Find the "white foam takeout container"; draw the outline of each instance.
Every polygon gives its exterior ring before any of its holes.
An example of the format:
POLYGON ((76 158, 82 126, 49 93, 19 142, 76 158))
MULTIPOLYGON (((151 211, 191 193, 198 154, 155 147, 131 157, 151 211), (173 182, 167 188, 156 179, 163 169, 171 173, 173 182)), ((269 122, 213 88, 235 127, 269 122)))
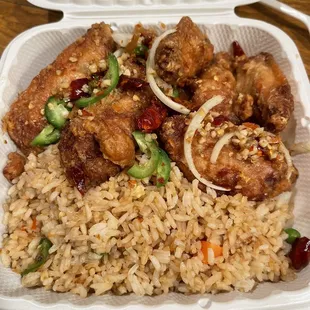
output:
MULTIPOLYGON (((234 14, 234 6, 257 1, 253 0, 93 0, 28 0, 33 4, 46 8, 63 10, 64 18, 59 22, 41 26, 26 31, 13 40, 2 55, 0 66, 0 115, 1 119, 19 92, 25 89, 42 68, 52 62, 61 51, 83 33, 93 22, 104 21, 111 24, 114 30, 131 32, 136 22, 155 27, 158 31, 162 31, 163 23, 169 28, 173 27, 179 20, 181 16, 188 15, 207 33, 216 51, 229 50, 232 40, 238 40, 249 56, 263 51, 272 53, 289 80, 295 99, 295 107, 294 118, 285 134, 285 139, 288 144, 296 142, 309 141, 310 115, 310 92, 308 78, 299 53, 293 41, 280 29, 260 21, 240 18, 234 14)), ((0 264, 0 308, 6 307, 12 309, 35 309, 43 307, 58 309, 68 308, 133 309, 139 310, 151 308, 180 310, 185 309, 298 309, 310 307, 310 267, 303 270, 295 281, 287 283, 266 283, 258 285, 253 293, 243 293, 235 292, 216 295, 193 295, 187 296, 174 293, 155 297, 119 296, 106 295, 98 297, 94 296, 84 299, 70 293, 63 294, 47 291, 42 288, 26 289, 21 286, 20 276, 0 264)), ((309 189, 310 175, 310 155, 299 155, 293 159, 300 173, 296 188, 295 205, 295 225, 303 235, 310 235, 310 193, 309 189)), ((6 135, 0 136, 0 170, 4 167, 8 153, 16 148, 6 135), (5 138, 9 143, 4 143, 5 138)), ((9 184, 0 173, 0 204, 4 201, 9 184)), ((2 224, 0 228, 1 236, 5 229, 2 224)), ((3 214, 2 207, 0 213, 0 219, 3 214)))

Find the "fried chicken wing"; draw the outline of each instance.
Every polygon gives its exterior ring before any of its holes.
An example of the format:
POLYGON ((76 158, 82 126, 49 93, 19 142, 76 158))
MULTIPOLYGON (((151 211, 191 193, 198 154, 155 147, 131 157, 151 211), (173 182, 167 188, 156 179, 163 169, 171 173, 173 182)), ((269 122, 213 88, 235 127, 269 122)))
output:
POLYGON ((176 28, 176 32, 169 35, 161 41, 157 49, 155 57, 156 69, 157 74, 166 82, 173 85, 182 85, 189 79, 194 77, 209 63, 213 56, 213 46, 208 39, 192 21, 189 17, 183 17, 178 24, 176 28))
POLYGON ((89 187, 100 183, 119 172, 121 168, 130 166, 134 163, 135 153, 135 145, 131 133, 137 129, 137 119, 149 104, 151 95, 149 89, 142 89, 139 91, 123 91, 118 89, 112 94, 100 102, 83 110, 81 116, 74 117, 70 122, 62 136, 59 145, 60 155, 67 177, 81 192, 85 192, 89 187), (98 159, 98 171, 95 164, 98 159))
POLYGON ((94 25, 88 31, 86 35, 80 38, 68 47, 57 57, 55 61, 40 72, 32 81, 28 88, 20 94, 18 98, 12 105, 9 111, 4 118, 4 128, 6 128, 10 136, 15 143, 24 154, 28 154, 32 151, 38 152, 42 149, 29 145, 35 136, 42 130, 47 123, 45 117, 40 113, 49 97, 56 94, 66 96, 69 92, 69 86, 72 81, 77 79, 90 77, 92 73, 100 69, 100 61, 106 59, 108 53, 114 50, 114 42, 111 35, 113 33, 108 25, 103 23, 94 25))
POLYGON ((242 120, 253 118, 258 123, 273 132, 280 132, 286 127, 294 108, 294 102, 290 87, 286 78, 271 54, 265 53, 261 53, 256 56, 247 58, 242 56, 239 61, 237 58, 236 78, 237 82, 236 91, 240 94, 238 98, 235 111, 242 120), (246 107, 247 113, 243 113, 246 107))
MULTIPOLYGON (((215 164, 210 163, 211 153, 216 143, 220 137, 216 134, 216 130, 207 131, 203 130, 196 132, 193 142, 192 147, 193 160, 198 171, 202 176, 217 185, 230 189, 229 194, 241 193, 246 196, 251 200, 259 201, 267 198, 274 197, 285 191, 289 190, 297 177, 297 170, 293 167, 288 167, 283 154, 279 149, 280 142, 280 138, 271 134, 256 126, 249 128, 243 125, 239 127, 229 122, 224 122, 217 128, 230 132, 239 131, 235 138, 232 139, 231 142, 224 146, 215 164), (268 150, 271 146, 272 151, 268 150)), ((167 119, 163 125, 160 136, 172 160, 174 160, 190 181, 194 177, 188 168, 184 155, 183 146, 184 135, 187 127, 185 116, 174 116, 167 119)))

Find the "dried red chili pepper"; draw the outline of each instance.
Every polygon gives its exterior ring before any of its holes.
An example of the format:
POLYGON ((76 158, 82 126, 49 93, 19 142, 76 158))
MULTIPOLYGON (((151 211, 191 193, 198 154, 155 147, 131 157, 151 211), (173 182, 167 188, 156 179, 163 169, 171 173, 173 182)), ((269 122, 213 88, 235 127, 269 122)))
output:
POLYGON ((165 118, 166 118, 167 114, 167 110, 164 105, 163 105, 155 100, 153 100, 151 106, 145 109, 145 110, 142 114, 138 119, 137 124, 139 129, 144 132, 151 132, 159 128, 165 118))
POLYGON ((307 237, 303 237, 301 238, 297 238, 294 243, 293 242, 292 248, 289 254, 289 258, 291 259, 292 265, 296 270, 299 270, 305 267, 309 264, 310 258, 310 241, 307 237))
POLYGON ((220 116, 215 117, 212 123, 212 125, 217 126, 219 126, 226 121, 228 121, 228 118, 227 117, 223 115, 218 115, 220 116))
POLYGON ((249 122, 245 122, 243 123, 242 124, 242 125, 254 131, 256 129, 260 127, 257 125, 257 124, 249 122))
POLYGON ((118 86, 123 90, 125 91, 130 90, 138 90, 140 89, 148 86, 148 83, 141 79, 137 78, 131 78, 127 76, 121 74, 118 86))
POLYGON ((71 89, 70 100, 76 100, 82 97, 87 97, 91 96, 89 94, 84 92, 82 89, 84 85, 88 85, 89 80, 86 78, 81 78, 83 79, 78 79, 71 82, 70 87, 71 89))
POLYGON ((239 57, 245 55, 245 53, 241 46, 240 45, 238 41, 233 41, 232 45, 233 49, 233 53, 234 57, 239 57))
POLYGON ((82 116, 86 117, 90 116, 94 115, 93 114, 84 109, 83 109, 81 113, 82 113, 82 116))

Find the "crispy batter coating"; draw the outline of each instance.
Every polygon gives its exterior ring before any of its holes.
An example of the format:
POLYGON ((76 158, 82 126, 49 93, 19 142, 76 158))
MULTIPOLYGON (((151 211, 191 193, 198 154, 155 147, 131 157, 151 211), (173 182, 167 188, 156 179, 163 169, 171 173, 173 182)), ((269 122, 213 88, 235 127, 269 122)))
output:
POLYGON ((261 53, 256 56, 247 58, 243 56, 237 63, 236 76, 237 84, 236 89, 238 94, 239 93, 252 96, 254 101, 251 108, 249 101, 240 100, 241 105, 246 103, 247 115, 242 115, 243 108, 236 108, 236 112, 240 111, 239 116, 244 120, 250 117, 254 118, 256 122, 265 127, 269 130, 275 132, 281 132, 286 127, 294 108, 294 101, 288 81, 271 54, 265 53, 261 53))
POLYGON ((132 78, 137 78, 141 79, 146 80, 146 74, 145 65, 146 61, 144 59, 135 57, 133 54, 126 59, 124 61, 123 66, 121 66, 121 69, 125 67, 124 74, 132 78))
POLYGON ((241 120, 245 120, 250 119, 253 115, 254 104, 254 100, 252 96, 248 94, 246 94, 244 95, 239 93, 239 95, 235 102, 234 101, 233 110, 234 112, 241 120))
POLYGON ((232 72, 233 70, 233 59, 227 52, 221 52, 216 54, 210 65, 206 68, 204 70, 199 78, 195 81, 194 88, 195 89, 192 101, 187 107, 193 110, 197 110, 208 100, 215 96, 219 95, 224 98, 223 102, 212 110, 220 113, 234 122, 239 122, 233 112, 233 102, 236 94, 235 90, 236 86, 235 78, 232 72))
POLYGON ((24 166, 26 161, 25 157, 24 157, 20 154, 16 152, 10 152, 8 156, 8 161, 6 165, 3 170, 3 174, 7 180, 11 182, 12 180, 21 175, 24 170, 24 166))
POLYGON ((169 35, 161 41, 157 49, 155 57, 156 69, 157 74, 166 82, 173 85, 183 85, 188 79, 193 78, 209 63, 213 56, 213 46, 208 39, 192 21, 189 17, 183 17, 178 24, 176 28, 178 30, 174 33, 169 35))
POLYGON ((28 88, 20 94, 18 98, 11 106, 3 121, 6 128, 11 138, 24 154, 29 154, 31 151, 38 152, 43 149, 36 147, 32 147, 30 144, 34 137, 45 127, 47 123, 41 112, 48 98, 52 95, 67 95, 71 81, 81 78, 87 78, 92 74, 95 69, 100 70, 100 61, 106 58, 108 53, 114 49, 114 42, 111 35, 111 28, 102 22, 101 24, 95 24, 88 30, 86 35, 80 38, 64 50, 56 59, 53 63, 42 70, 32 81, 28 88))
MULTIPOLYGON (((217 185, 231 189, 230 194, 241 193, 246 196, 251 200, 259 201, 267 198, 274 197, 285 191, 290 190, 297 177, 297 172, 294 167, 289 181, 287 177, 288 166, 285 160, 270 160, 264 156, 259 157, 255 162, 248 160, 238 159, 237 155, 240 151, 231 144, 225 145, 222 150, 215 165, 210 162, 211 153, 218 139, 210 137, 212 135, 203 136, 197 131, 193 141, 192 148, 193 160, 198 171, 207 179, 217 185)), ((184 135, 186 130, 185 116, 174 116, 167 119, 164 124, 161 131, 160 136, 172 160, 176 161, 179 167, 190 180, 194 178, 188 168, 184 157, 183 144, 184 135)))
POLYGON ((94 136, 84 131, 80 131, 79 135, 75 135, 70 128, 69 123, 62 132, 62 137, 58 146, 61 154, 60 158, 69 182, 79 190, 83 194, 91 187, 106 181, 111 176, 113 176, 120 172, 120 167, 114 164, 110 161, 103 158, 99 145, 95 139, 94 136))

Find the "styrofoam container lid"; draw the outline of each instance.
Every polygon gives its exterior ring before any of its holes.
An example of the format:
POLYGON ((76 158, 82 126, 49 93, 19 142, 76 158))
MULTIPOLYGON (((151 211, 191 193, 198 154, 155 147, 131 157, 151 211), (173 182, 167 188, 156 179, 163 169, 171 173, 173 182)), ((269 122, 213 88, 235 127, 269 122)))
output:
MULTIPOLYGON (((11 42, 0 61, 0 119, 18 93, 28 86, 32 78, 44 67, 53 61, 62 50, 80 36, 94 22, 103 21, 111 23, 113 28, 119 31, 130 33, 136 23, 140 21, 159 30, 158 22, 165 22, 168 28, 173 27, 182 15, 189 15, 209 37, 214 44, 216 51, 227 50, 233 40, 239 40, 248 55, 252 55, 263 51, 272 53, 289 80, 296 102, 294 119, 286 133, 286 141, 310 141, 309 127, 310 123, 310 92, 307 75, 298 51, 294 43, 285 33, 273 26, 257 20, 242 19, 233 14, 233 6, 255 2, 250 0, 187 1, 177 0, 166 1, 154 0, 113 0, 28 0, 33 4, 46 8, 63 10, 66 17, 59 22, 34 28, 22 34, 11 42)), ((310 267, 303 270, 295 281, 287 283, 263 283, 252 293, 244 294, 236 292, 216 295, 193 295, 187 296, 174 293, 153 297, 140 297, 132 295, 122 296, 94 296, 84 299, 69 293, 62 294, 46 291, 42 288, 30 289, 21 287, 20 276, 0 265, 0 309, 3 304, 3 299, 8 299, 20 310, 20 299, 30 310, 39 307, 52 307, 56 309, 72 308, 111 309, 125 309, 140 310, 154 308, 175 310, 188 309, 194 310, 207 309, 300 309, 307 306, 310 296, 309 280, 310 276, 310 267)), ((295 158, 294 162, 300 171, 295 198, 295 226, 305 235, 310 235, 310 210, 309 206, 310 196, 309 186, 310 178, 310 153, 295 158)), ((10 140, 8 144, 0 144, 0 170, 4 166, 7 154, 16 147, 10 140)), ((0 173, 0 204, 4 201, 9 184, 0 173)), ((0 208, 0 219, 4 213, 0 208)), ((0 225, 0 236, 4 227, 0 225)))
POLYGON ((27 0, 31 3, 37 6, 48 9, 60 10, 64 12, 74 12, 78 11, 83 12, 101 9, 105 9, 113 11, 116 11, 121 9, 126 10, 133 8, 136 10, 148 8, 152 7, 152 10, 159 8, 163 10, 170 9, 170 10, 183 8, 194 7, 205 9, 214 9, 233 8, 237 6, 256 2, 259 0, 27 0))

